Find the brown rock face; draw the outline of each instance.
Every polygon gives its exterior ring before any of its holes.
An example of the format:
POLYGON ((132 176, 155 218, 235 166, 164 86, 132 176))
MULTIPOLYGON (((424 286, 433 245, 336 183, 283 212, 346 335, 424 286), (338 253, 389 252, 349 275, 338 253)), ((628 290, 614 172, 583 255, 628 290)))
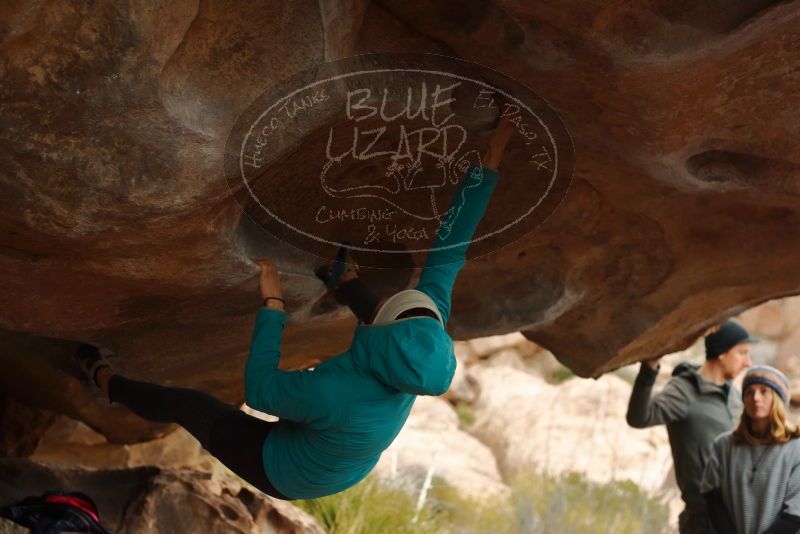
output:
POLYGON ((0 426, 3 430, 0 440, 0 457, 6 457, 29 456, 36 448, 46 431, 54 421, 56 416, 51 412, 27 406, 8 397, 0 397, 0 426))
POLYGON ((154 467, 116 470, 89 470, 48 467, 24 459, 0 459, 0 506, 17 502, 28 496, 38 496, 47 491, 80 491, 91 497, 97 505, 103 525, 117 533, 166 532, 195 532, 251 534, 269 532, 280 534, 321 534, 323 530, 312 517, 289 503, 269 498, 233 484, 211 481, 207 475, 177 470, 162 470, 154 467))
MULTIPOLYGON (((69 355, 76 340, 100 341, 117 352, 121 369, 137 378, 202 388, 234 403, 242 400, 241 376, 258 299, 256 271, 248 256, 270 256, 282 271, 290 318, 283 345, 286 367, 337 354, 349 344, 354 319, 322 305, 323 286, 311 275, 318 258, 251 228, 229 190, 223 171, 225 141, 237 115, 268 86, 323 61, 372 52, 434 52, 484 64, 524 83, 556 110, 571 136, 576 160, 572 185, 551 217, 533 232, 466 265, 455 286, 451 334, 460 339, 519 330, 583 376, 596 375, 622 364, 683 348, 709 324, 768 299, 800 292, 797 263, 800 246, 800 4, 764 0, 636 3, 564 2, 559 5, 525 2, 341 2, 304 0, 284 3, 112 2, 4 3, 0 9, 0 141, 0 280, 0 325, 5 329, 0 390, 27 404, 78 417, 118 442, 142 441, 164 432, 135 421, 113 424, 119 414, 76 391, 69 355)), ((410 272, 378 270, 364 274, 386 292, 403 286, 410 272)), ((311 171, 297 156, 283 180, 300 180, 311 171)), ((490 218, 508 207, 494 204, 490 218)))

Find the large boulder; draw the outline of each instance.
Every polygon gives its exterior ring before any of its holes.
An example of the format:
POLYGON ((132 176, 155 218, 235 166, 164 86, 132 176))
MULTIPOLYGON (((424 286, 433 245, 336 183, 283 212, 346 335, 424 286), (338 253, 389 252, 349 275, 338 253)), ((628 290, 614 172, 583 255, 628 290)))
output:
POLYGON ((19 525, 15 523, 4 519, 0 519, 0 534, 29 534, 30 530, 19 525))
POLYGON ((254 492, 231 481, 222 482, 202 473, 149 467, 115 470, 91 470, 45 466, 25 459, 0 459, 0 506, 54 490, 84 492, 96 502, 104 526, 117 533, 182 532, 234 533, 241 534, 271 533, 278 534, 323 534, 323 530, 312 517, 288 503, 254 492))
POLYGON ((746 311, 739 318, 744 326, 761 338, 761 342, 753 346, 752 350, 758 357, 757 363, 768 363, 776 366, 788 374, 795 377, 800 376, 800 297, 783 298, 774 300, 746 311))
POLYGON ((417 494, 422 491, 426 478, 430 477, 454 489, 462 496, 479 500, 508 494, 508 489, 501 477, 492 451, 482 443, 459 427, 458 416, 449 403, 439 398, 422 396, 417 399, 406 424, 391 446, 383 453, 375 471, 383 482, 417 494))
POLYGON ((630 384, 611 374, 597 380, 571 379, 558 386, 549 384, 539 377, 514 368, 495 366, 490 367, 474 366, 469 370, 481 388, 479 397, 472 407, 476 421, 469 431, 492 449, 505 480, 511 481, 518 474, 527 470, 557 475, 569 472, 581 473, 591 480, 602 483, 614 480, 630 480, 646 490, 655 492, 663 487, 672 464, 666 433, 663 426, 641 430, 628 427, 624 419, 631 390, 630 384))
POLYGON ((109 443, 105 437, 80 422, 61 415, 43 435, 37 446, 28 457, 38 463, 69 465, 95 469, 116 469, 149 466, 192 469, 208 473, 227 474, 227 469, 202 448, 198 441, 185 430, 179 427, 175 431, 163 436, 143 443, 129 444, 109 443))
MULTIPOLYGON (((261 3, 134 0, 129 2, 4 3, 0 10, 0 109, 3 149, 0 153, 0 277, 4 281, 0 323, 12 341, 0 356, 0 388, 29 405, 78 417, 116 442, 143 441, 163 433, 82 396, 68 379, 69 342, 95 339, 117 351, 122 369, 140 379, 201 388, 232 402, 242 401, 241 372, 259 299, 253 255, 267 255, 277 262, 288 298, 289 323, 283 345, 285 367, 295 367, 336 354, 349 344, 354 320, 344 312, 316 305, 324 290, 311 273, 319 259, 253 228, 230 192, 222 170, 226 138, 239 113, 268 86, 323 61, 372 52, 434 52, 484 64, 526 84, 554 108, 570 133, 577 162, 571 189, 544 225, 493 253, 470 262, 456 283, 450 331, 457 339, 521 331, 581 375, 596 375, 635 360, 680 349, 713 321, 767 299, 800 291, 797 257, 800 242, 799 161, 800 78, 791 74, 800 64, 800 4, 744 1, 612 3, 597 1, 564 3, 490 2, 315 1, 261 3), (14 337, 21 333, 56 341, 43 353, 14 337)), ((300 177, 310 176, 314 162, 304 158, 302 137, 291 148, 291 166, 276 158, 265 163, 264 174, 284 210, 303 208, 304 199, 291 194, 300 177)), ((365 275, 396 290, 410 275, 392 271, 365 275)), ((496 202, 488 216, 506 213, 510 207, 496 202)), ((321 127, 306 136, 319 139, 321 127)))
POLYGON ((0 427, 4 430, 0 435, 0 457, 23 457, 28 456, 36 449, 44 435, 49 429, 56 418, 55 413, 22 404, 9 397, 0 396, 0 427))
POLYGON ((684 507, 675 481, 670 449, 665 428, 634 429, 626 426, 625 415, 632 385, 616 375, 607 375, 597 380, 571 378, 558 385, 550 384, 536 374, 515 367, 474 365, 466 372, 476 383, 479 391, 477 399, 472 405, 475 421, 469 431, 492 450, 505 481, 511 485, 519 475, 523 482, 533 473, 543 473, 556 478, 572 472, 590 481, 601 484, 616 481, 629 481, 668 505, 670 528, 677 531, 677 516, 684 507))

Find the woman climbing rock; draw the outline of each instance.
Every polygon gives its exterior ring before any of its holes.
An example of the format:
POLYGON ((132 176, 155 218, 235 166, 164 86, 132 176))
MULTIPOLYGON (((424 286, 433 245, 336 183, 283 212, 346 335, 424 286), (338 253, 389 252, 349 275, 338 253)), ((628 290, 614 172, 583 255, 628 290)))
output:
POLYGON ((270 260, 256 260, 261 267, 260 284, 263 307, 258 311, 245 372, 245 397, 248 405, 281 418, 277 423, 260 420, 197 390, 164 387, 132 380, 117 374, 95 348, 85 344, 78 350, 78 360, 87 375, 112 401, 121 403, 146 420, 177 423, 185 428, 213 455, 235 473, 269 495, 284 499, 314 498, 339 492, 364 479, 401 430, 417 395, 441 395, 449 387, 456 365, 452 341, 445 329, 450 313, 452 288, 458 272, 464 266, 468 244, 485 211, 498 179, 498 168, 515 126, 502 117, 490 138, 483 164, 470 167, 452 204, 460 206, 456 217, 453 210, 440 228, 415 289, 404 290, 381 302, 362 282, 345 248, 341 250, 336 264, 316 270, 340 302, 347 303, 360 319, 349 350, 318 365, 314 370, 288 371, 279 370, 280 348, 286 317, 279 275, 270 260))

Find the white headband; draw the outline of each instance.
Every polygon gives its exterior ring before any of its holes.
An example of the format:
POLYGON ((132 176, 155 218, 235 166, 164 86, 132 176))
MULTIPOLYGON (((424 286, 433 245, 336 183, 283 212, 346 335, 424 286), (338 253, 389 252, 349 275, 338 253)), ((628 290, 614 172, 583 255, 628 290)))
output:
POLYGON ((428 309, 434 312, 440 323, 443 323, 441 315, 435 303, 427 294, 415 289, 409 289, 398 292, 388 299, 380 309, 373 322, 374 325, 390 324, 403 312, 413 308, 420 307, 428 309))

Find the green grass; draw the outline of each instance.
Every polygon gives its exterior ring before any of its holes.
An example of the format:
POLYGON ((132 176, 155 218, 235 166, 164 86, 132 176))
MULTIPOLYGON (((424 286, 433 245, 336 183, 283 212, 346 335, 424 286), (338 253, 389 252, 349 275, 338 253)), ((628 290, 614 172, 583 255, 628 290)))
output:
POLYGON ((469 403, 460 400, 455 404, 454 408, 458 416, 459 422, 462 428, 468 428, 474 423, 475 419, 474 411, 473 410, 469 403))
POLYGON ((553 371, 550 376, 550 382, 556 384, 560 384, 571 378, 575 376, 572 371, 568 368, 562 366, 553 371))
POLYGON ((665 528, 668 516, 666 505, 644 493, 634 484, 628 481, 598 484, 587 481, 580 475, 575 473, 556 478, 532 474, 521 475, 511 487, 511 496, 487 499, 481 502, 459 496, 454 490, 435 478, 425 505, 414 523, 416 495, 409 495, 400 490, 384 486, 373 476, 346 491, 326 498, 294 502, 315 517, 326 531, 333 534, 369 534, 386 532, 404 534, 441 534, 453 532, 464 534, 522 534, 555 533, 592 534, 599 533, 632 534, 656 533, 665 528))
POLYGON ((569 473, 557 478, 534 475, 524 475, 518 478, 512 489, 512 500, 520 532, 569 532, 575 534, 613 533, 618 534, 647 534, 664 530, 668 520, 668 509, 666 504, 649 496, 631 481, 622 481, 600 484, 587 481, 581 474, 569 473))
POLYGON ((445 528, 447 533, 472 534, 517 534, 518 531, 509 499, 500 497, 488 498, 481 502, 460 496, 458 492, 435 478, 429 496, 428 506, 433 514, 445 528))
POLYGON ((317 499, 294 501, 293 503, 314 516, 325 530, 330 534, 367 534, 378 533, 419 534, 437 534, 447 532, 430 506, 424 508, 414 523, 416 498, 400 490, 381 485, 375 477, 370 476, 359 484, 341 493, 317 499))

